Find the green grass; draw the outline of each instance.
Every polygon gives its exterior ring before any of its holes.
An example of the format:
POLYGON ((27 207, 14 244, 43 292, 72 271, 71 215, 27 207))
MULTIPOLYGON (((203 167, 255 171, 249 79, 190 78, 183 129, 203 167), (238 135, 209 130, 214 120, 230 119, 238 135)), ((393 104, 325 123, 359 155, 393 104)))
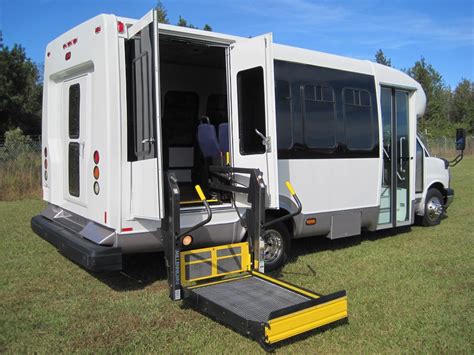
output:
MULTIPOLYGON (((456 194, 455 201, 442 225, 432 228, 413 227, 394 233, 367 233, 360 237, 332 241, 322 238, 295 241, 292 260, 278 275, 291 282, 322 293, 347 289, 349 300, 350 320, 347 324, 284 344, 276 350, 282 353, 397 353, 401 352, 474 353, 474 296, 473 220, 474 210, 474 159, 470 157, 453 170, 453 184, 456 194)), ((256 343, 169 299, 161 255, 156 254, 126 259, 125 273, 117 274, 92 275, 65 259, 30 230, 29 219, 44 207, 38 199, 18 202, 0 202, 0 352, 84 352, 257 353, 262 351, 256 343)))

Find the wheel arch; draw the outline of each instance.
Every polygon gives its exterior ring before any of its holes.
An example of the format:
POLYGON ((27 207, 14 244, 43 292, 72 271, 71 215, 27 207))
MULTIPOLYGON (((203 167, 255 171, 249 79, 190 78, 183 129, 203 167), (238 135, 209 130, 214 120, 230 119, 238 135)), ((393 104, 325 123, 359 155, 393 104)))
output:
POLYGON ((443 184, 439 181, 434 181, 436 182, 431 183, 426 190, 425 194, 424 195, 424 200, 425 200, 429 190, 435 188, 433 189, 437 189, 442 194, 444 201, 442 202, 446 203, 447 201, 447 191, 443 184))

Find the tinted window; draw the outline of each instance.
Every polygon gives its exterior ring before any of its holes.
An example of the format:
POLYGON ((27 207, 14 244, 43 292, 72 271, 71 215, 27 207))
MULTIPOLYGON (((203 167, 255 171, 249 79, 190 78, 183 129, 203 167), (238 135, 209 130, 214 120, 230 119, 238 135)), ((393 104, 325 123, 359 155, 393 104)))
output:
POLYGON ((368 91, 356 89, 343 89, 344 107, 344 116, 347 148, 351 150, 372 150, 374 146, 374 133, 372 111, 370 94, 368 91))
POLYGON ((262 143, 262 139, 256 134, 256 129, 266 137, 265 118, 264 78, 263 67, 256 67, 251 69, 240 71, 237 75, 238 96, 239 130, 240 151, 241 155, 260 154, 265 152, 265 147, 262 143))
POLYGON ((155 104, 153 86, 154 79, 153 68, 153 25, 150 25, 139 32, 131 39, 126 41, 126 59, 127 89, 128 142, 129 160, 140 160, 156 157, 156 123, 155 115, 156 109, 155 104))
POLYGON ((70 142, 68 148, 68 170, 69 190, 69 194, 72 196, 79 197, 80 193, 80 168, 79 164, 80 160, 79 154, 80 150, 80 145, 76 142, 70 142))
POLYGON ((79 138, 80 134, 80 84, 74 84, 69 87, 69 138, 74 139, 79 138))
POLYGON ((331 88, 318 85, 306 84, 303 88, 305 93, 304 108, 304 142, 307 148, 326 149, 331 149, 335 147, 336 143, 336 115, 334 97, 333 92, 331 88), (308 91, 315 93, 312 96, 307 94, 308 91))
POLYGON ((371 158, 379 156, 377 109, 374 77, 369 75, 309 65, 275 60, 275 72, 276 86, 282 86, 276 90, 276 106, 278 141, 278 158, 285 159, 371 158), (291 98, 285 104, 281 98, 285 96, 281 93, 289 88, 291 93, 291 98), (291 123, 291 145, 288 129, 291 123))
POLYGON ((292 103, 291 98, 291 93, 290 86, 288 82, 283 80, 275 80, 276 102, 276 109, 277 131, 277 145, 279 150, 289 148, 293 145, 293 138, 292 133, 293 129, 292 120, 292 112, 291 107, 292 103))

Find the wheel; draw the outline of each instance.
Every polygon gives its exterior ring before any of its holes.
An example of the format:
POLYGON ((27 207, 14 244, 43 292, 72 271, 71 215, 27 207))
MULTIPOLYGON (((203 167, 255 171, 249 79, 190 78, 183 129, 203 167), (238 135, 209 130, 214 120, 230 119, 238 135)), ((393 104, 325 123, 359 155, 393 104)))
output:
POLYGON ((426 226, 434 226, 439 224, 445 212, 443 197, 441 193, 438 189, 433 188, 427 191, 427 195, 425 200, 425 204, 424 215, 421 220, 421 225, 426 226))
POLYGON ((280 222, 270 226, 265 231, 263 238, 264 244, 264 249, 265 271, 271 271, 283 266, 287 259, 290 247, 290 235, 288 229, 285 224, 280 222))

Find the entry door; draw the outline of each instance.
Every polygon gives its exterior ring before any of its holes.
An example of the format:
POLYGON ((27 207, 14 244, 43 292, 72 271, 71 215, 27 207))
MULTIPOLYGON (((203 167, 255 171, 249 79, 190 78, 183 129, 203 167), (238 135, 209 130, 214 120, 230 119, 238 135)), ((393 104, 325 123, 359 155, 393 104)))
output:
POLYGON ((156 10, 152 10, 136 23, 128 29, 128 38, 126 42, 127 60, 128 64, 127 71, 127 86, 131 89, 129 113, 132 117, 132 124, 133 146, 135 159, 131 162, 132 170, 132 214, 136 217, 155 220, 164 218, 163 191, 162 153, 160 101, 158 24, 156 10))
POLYGON ((65 124, 63 136, 66 137, 64 144, 66 162, 65 167, 65 184, 64 195, 66 199, 83 206, 87 205, 87 176, 86 172, 87 166, 89 145, 87 137, 87 119, 89 112, 88 97, 89 79, 89 75, 88 74, 63 82, 63 115, 65 124))
MULTIPOLYGON (((277 146, 275 109, 273 60, 272 51, 272 34, 266 34, 250 39, 240 40, 232 45, 229 50, 230 54, 230 72, 232 135, 232 145, 233 167, 258 168, 263 172, 263 178, 267 188, 266 208, 278 208, 278 193, 277 146)), ((243 205, 249 204, 245 196, 236 196, 236 201, 243 205)))
POLYGON ((381 101, 383 133, 383 169, 379 223, 380 227, 391 227, 407 225, 411 223, 410 178, 410 165, 409 122, 409 92, 387 87, 381 88, 381 101))

